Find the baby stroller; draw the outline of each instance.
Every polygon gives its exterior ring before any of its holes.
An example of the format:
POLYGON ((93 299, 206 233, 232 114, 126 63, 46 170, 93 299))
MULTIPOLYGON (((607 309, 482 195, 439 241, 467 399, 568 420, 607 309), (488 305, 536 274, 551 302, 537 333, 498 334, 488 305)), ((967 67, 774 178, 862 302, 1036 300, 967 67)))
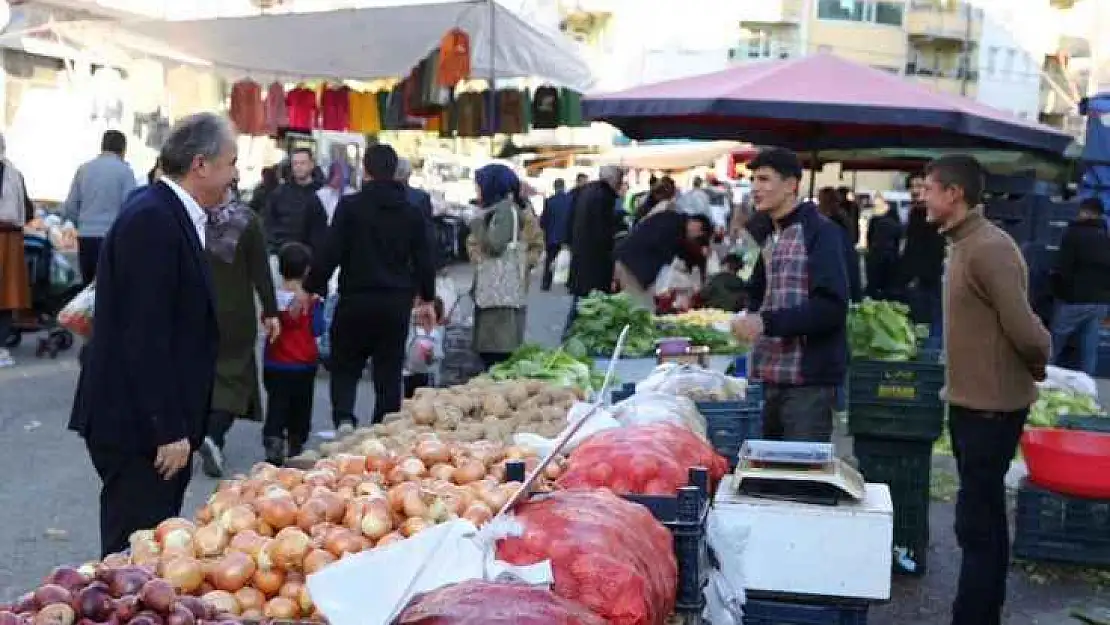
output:
POLYGON ((23 334, 42 333, 36 351, 38 358, 47 355, 51 358, 56 358, 59 352, 70 349, 74 343, 74 334, 57 323, 57 315, 67 302, 80 292, 82 287, 79 276, 65 258, 56 252, 48 237, 29 234, 24 234, 24 249, 31 291, 31 309, 28 315, 17 315, 5 346, 11 348, 19 345, 23 334))

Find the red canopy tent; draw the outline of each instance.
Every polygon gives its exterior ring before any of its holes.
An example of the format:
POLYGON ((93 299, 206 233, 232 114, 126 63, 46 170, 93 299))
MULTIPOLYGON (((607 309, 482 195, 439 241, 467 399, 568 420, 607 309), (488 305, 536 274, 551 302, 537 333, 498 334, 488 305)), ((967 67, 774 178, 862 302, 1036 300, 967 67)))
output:
POLYGON ((884 147, 961 147, 1015 149, 1061 155, 1072 139, 1064 133, 961 96, 943 93, 886 72, 825 53, 796 59, 747 64, 716 73, 642 86, 620 92, 592 95, 584 100, 584 111, 588 118, 609 122, 634 139, 675 138, 744 140, 761 145, 777 145, 814 153, 821 150, 884 147))

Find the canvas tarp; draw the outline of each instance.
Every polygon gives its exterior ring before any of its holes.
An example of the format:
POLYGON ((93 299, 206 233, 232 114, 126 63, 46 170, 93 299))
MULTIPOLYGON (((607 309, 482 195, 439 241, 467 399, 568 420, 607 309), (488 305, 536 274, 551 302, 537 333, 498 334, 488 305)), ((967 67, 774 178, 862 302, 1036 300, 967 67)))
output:
POLYGON ((180 61, 191 58, 227 76, 296 81, 304 79, 364 80, 405 76, 453 28, 458 27, 470 35, 472 76, 486 79, 494 68, 498 78, 534 77, 585 92, 595 83, 592 73, 570 39, 558 32, 530 24, 510 10, 496 3, 492 13, 486 1, 444 1, 432 3, 408 4, 380 0, 369 7, 319 12, 287 13, 242 17, 181 21, 148 20, 129 22, 61 22, 51 27, 60 36, 89 46, 114 45, 129 48, 140 54, 180 61), (491 64, 491 34, 494 44, 491 64))

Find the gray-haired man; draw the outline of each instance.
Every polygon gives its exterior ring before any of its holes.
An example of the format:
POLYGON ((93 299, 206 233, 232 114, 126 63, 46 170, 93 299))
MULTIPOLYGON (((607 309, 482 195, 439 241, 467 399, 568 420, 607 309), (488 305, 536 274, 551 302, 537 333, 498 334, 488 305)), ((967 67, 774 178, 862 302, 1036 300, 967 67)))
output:
POLYGON ((210 275, 204 251, 208 211, 221 206, 231 182, 237 177, 237 152, 233 129, 224 118, 211 114, 199 114, 180 120, 161 149, 160 160, 164 174, 160 181, 130 196, 104 240, 97 282, 95 330, 84 357, 69 427, 83 437, 102 484, 100 499, 101 548, 104 555, 125 549, 131 532, 156 526, 161 520, 178 515, 190 476, 190 457, 204 436, 218 351, 218 333, 210 275))

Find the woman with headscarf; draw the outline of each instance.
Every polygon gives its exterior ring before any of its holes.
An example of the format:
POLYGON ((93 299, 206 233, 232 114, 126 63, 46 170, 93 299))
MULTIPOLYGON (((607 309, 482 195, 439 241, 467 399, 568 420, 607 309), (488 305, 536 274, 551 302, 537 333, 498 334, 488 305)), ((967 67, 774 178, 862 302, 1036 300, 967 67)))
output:
MULTIPOLYGON (((544 237, 538 221, 521 191, 521 184, 516 174, 505 165, 494 163, 481 168, 475 174, 480 210, 471 223, 467 245, 470 261, 476 265, 488 259, 500 256, 515 237, 526 249, 524 273, 526 278, 539 262, 544 249, 544 237)), ((475 308, 473 347, 479 354, 487 368, 504 360, 523 343, 526 323, 526 307, 515 308, 475 308)))
POLYGON ((199 449, 204 472, 211 477, 220 477, 225 473, 223 451, 226 435, 236 418, 260 420, 261 407, 256 354, 259 318, 255 303, 256 294, 260 303, 268 337, 272 340, 280 328, 274 283, 271 274, 264 235, 258 214, 234 198, 234 193, 229 190, 229 201, 215 213, 206 230, 206 250, 212 279, 220 341, 206 437, 199 449))
POLYGON ((15 314, 31 307, 30 285, 24 253, 23 228, 34 216, 34 207, 29 198, 23 176, 6 157, 4 137, 0 134, 0 368, 11 366, 14 362, 6 346, 15 314))

